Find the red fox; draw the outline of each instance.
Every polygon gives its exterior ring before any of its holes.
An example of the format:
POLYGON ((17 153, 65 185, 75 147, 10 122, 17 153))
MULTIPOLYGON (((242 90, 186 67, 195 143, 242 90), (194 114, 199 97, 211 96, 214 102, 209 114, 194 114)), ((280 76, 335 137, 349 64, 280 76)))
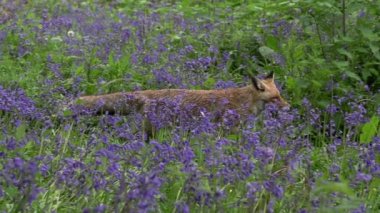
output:
POLYGON ((114 114, 122 114, 126 115, 134 112, 145 113, 153 103, 166 104, 161 100, 170 100, 177 101, 181 108, 187 105, 194 105, 195 107, 191 112, 197 115, 201 115, 200 108, 212 112, 216 110, 220 111, 235 110, 240 116, 240 118, 244 118, 252 114, 258 114, 264 107, 266 103, 276 103, 280 108, 290 106, 281 96, 279 91, 275 85, 273 72, 261 80, 255 77, 251 77, 251 84, 240 88, 234 88, 210 90, 167 89, 157 90, 148 90, 131 92, 115 93, 105 95, 87 96, 83 96, 79 98, 79 103, 87 108, 95 111, 99 114, 105 113, 114 114))
POLYGON ((143 131, 147 134, 147 142, 153 136, 156 130, 160 128, 152 122, 157 119, 156 113, 170 116, 178 117, 190 115, 192 121, 200 116, 205 116, 205 112, 210 112, 215 114, 212 120, 219 122, 223 120, 222 117, 224 113, 237 113, 239 122, 231 125, 236 126, 240 123, 244 122, 250 115, 257 115, 264 107, 266 103, 273 103, 282 108, 290 106, 281 96, 274 82, 274 76, 272 72, 263 79, 259 79, 255 77, 251 77, 251 84, 240 88, 234 88, 211 90, 166 89, 160 90, 149 90, 130 92, 121 92, 104 95, 84 96, 80 97, 77 103, 98 114, 116 114, 127 115, 136 112, 142 114, 145 118, 142 124, 143 131), (178 106, 179 111, 173 110, 178 106), (154 118, 150 117, 153 111, 154 118), (175 107, 171 106, 174 102, 175 107), (182 116, 175 114, 176 112, 182 116), (165 109, 169 104, 170 106, 165 109))

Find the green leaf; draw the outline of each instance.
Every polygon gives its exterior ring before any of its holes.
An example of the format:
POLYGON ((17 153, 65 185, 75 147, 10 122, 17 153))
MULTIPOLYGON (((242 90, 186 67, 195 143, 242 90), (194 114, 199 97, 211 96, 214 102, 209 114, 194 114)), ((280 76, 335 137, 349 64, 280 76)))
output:
POLYGON ((327 2, 317 2, 317 5, 321 7, 333 8, 334 7, 331 3, 327 2))
POLYGON ((259 51, 262 56, 267 59, 271 59, 273 54, 276 52, 272 49, 266 46, 263 46, 259 48, 259 51))
POLYGON ((4 187, 3 190, 7 196, 8 197, 15 198, 19 197, 19 192, 17 188, 13 186, 9 185, 11 186, 4 187))
POLYGON ((286 83, 287 88, 291 90, 295 89, 297 88, 296 81, 294 78, 290 77, 288 77, 286 83))
POLYGON ((380 52, 379 54, 380 47, 377 45, 370 43, 369 46, 374 56, 379 60, 380 60, 380 52))
POLYGON ((346 70, 348 68, 349 64, 349 62, 347 61, 334 61, 333 63, 338 69, 342 70, 346 70))
MULTIPOLYGON (((277 49, 278 47, 278 39, 274 36, 268 36, 266 39, 266 43, 268 47, 272 49, 277 49)), ((271 51, 275 52, 273 50, 271 51)))
POLYGON ((318 100, 317 102, 320 106, 324 108, 328 106, 330 103, 329 101, 323 100, 318 100))
POLYGON ((65 109, 63 112, 63 114, 65 117, 70 116, 74 113, 69 109, 65 109))
POLYGON ((263 11, 264 8, 261 7, 256 4, 251 4, 247 5, 247 7, 248 11, 253 12, 259 12, 263 11))
POLYGON ((362 27, 359 29, 364 37, 371 41, 379 41, 380 39, 380 37, 375 33, 374 33, 372 28, 362 27))
POLYGON ((318 89, 322 87, 323 86, 321 82, 315 80, 311 80, 312 83, 314 87, 318 88, 318 89))
POLYGON ((371 43, 369 45, 371 50, 374 54, 377 53, 378 53, 378 52, 380 48, 380 47, 371 43))
POLYGON ((361 78, 355 73, 348 71, 346 71, 345 74, 349 77, 358 81, 361 81, 361 78))
POLYGON ((319 194, 329 194, 335 192, 337 192, 345 194, 349 196, 353 196, 355 195, 354 191, 350 188, 349 184, 345 182, 334 182, 322 181, 324 182, 320 182, 314 192, 314 193, 319 194))
POLYGON ((171 40, 173 41, 177 41, 181 39, 181 36, 177 34, 175 34, 171 36, 171 40))
POLYGON ((350 59, 354 58, 353 57, 352 54, 345 49, 343 48, 339 49, 338 48, 338 52, 341 54, 346 56, 350 59))
POLYGON ((339 204, 335 207, 336 210, 340 210, 345 212, 349 212, 347 211, 351 209, 359 208, 359 207, 362 202, 360 199, 356 198, 357 199, 353 198, 355 199, 342 199, 339 204))
POLYGON ((210 89, 214 87, 216 82, 216 80, 214 78, 210 77, 208 78, 207 79, 204 83, 204 85, 206 88, 210 88, 210 89))
POLYGON ((25 124, 21 124, 21 125, 17 127, 16 131, 15 135, 16 134, 15 136, 17 140, 20 140, 24 138, 26 133, 26 126, 25 124))
POLYGON ((210 187, 208 179, 204 178, 202 178, 200 182, 200 187, 204 190, 209 192, 211 191, 211 187, 210 187))
POLYGON ((379 122, 380 120, 378 116, 373 116, 370 121, 363 125, 360 136, 360 143, 365 144, 367 144, 371 142, 373 137, 375 136, 378 131, 379 126, 378 128, 379 122))

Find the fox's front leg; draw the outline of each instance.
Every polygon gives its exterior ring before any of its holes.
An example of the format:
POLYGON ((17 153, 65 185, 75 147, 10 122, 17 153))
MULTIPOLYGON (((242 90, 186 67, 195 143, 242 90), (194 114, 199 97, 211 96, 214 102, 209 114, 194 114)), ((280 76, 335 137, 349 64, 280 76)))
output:
POLYGON ((150 139, 152 139, 156 134, 156 129, 151 123, 148 118, 145 117, 142 122, 142 134, 143 140, 147 143, 149 143, 150 139))

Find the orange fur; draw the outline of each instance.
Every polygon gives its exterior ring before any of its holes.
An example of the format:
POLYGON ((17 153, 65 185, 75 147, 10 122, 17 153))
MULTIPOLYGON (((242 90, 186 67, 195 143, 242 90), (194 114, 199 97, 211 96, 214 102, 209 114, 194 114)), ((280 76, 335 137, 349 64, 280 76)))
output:
POLYGON ((281 96, 276 86, 272 77, 261 80, 256 79, 260 85, 264 90, 262 91, 258 90, 254 85, 249 85, 244 87, 212 90, 198 90, 176 89, 150 90, 120 93, 114 93, 105 95, 87 96, 83 96, 79 98, 81 104, 88 108, 93 109, 97 108, 99 114, 106 112, 113 113, 128 114, 134 111, 143 113, 147 106, 153 101, 158 101, 164 99, 180 101, 181 106, 184 106, 188 104, 193 104, 199 108, 203 108, 211 112, 216 109, 224 111, 229 109, 232 110, 236 110, 241 116, 245 117, 251 114, 256 114, 263 109, 265 103, 273 102, 282 107, 290 106, 281 96))

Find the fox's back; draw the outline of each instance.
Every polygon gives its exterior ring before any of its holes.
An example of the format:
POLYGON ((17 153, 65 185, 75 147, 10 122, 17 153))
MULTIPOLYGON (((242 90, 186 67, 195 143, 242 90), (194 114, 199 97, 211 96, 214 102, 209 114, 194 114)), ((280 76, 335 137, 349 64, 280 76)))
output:
POLYGON ((211 111, 215 111, 216 109, 224 111, 224 110, 229 109, 235 110, 242 114, 246 114, 255 111, 256 105, 255 107, 256 102, 253 88, 249 86, 245 87, 237 88, 220 89, 212 90, 199 90, 177 89, 149 90, 139 91, 127 93, 127 94, 135 97, 140 100, 144 100, 146 105, 147 104, 152 101, 155 102, 163 102, 167 100, 171 101, 175 101, 182 106, 191 105, 211 111))

